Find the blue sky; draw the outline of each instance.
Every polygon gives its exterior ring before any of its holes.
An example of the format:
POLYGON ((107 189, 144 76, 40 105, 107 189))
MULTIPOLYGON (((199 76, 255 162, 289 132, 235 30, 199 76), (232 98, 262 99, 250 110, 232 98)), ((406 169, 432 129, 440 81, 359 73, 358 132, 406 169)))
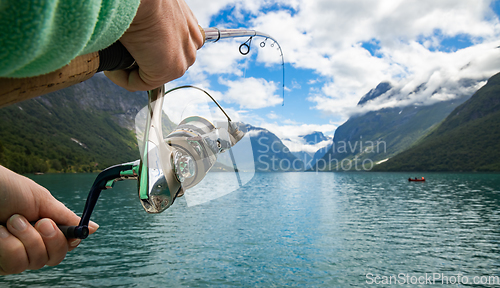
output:
POLYGON ((298 136, 317 131, 333 136, 335 129, 355 113, 387 107, 410 105, 417 102, 424 105, 452 98, 459 94, 471 93, 480 86, 465 90, 455 84, 460 78, 486 79, 500 71, 500 42, 499 1, 447 1, 406 1, 388 0, 384 1, 286 0, 254 0, 214 0, 209 2, 200 0, 186 0, 203 27, 235 28, 255 29, 273 36, 282 46, 285 62, 285 98, 282 106, 282 70, 280 52, 268 41, 263 49, 259 44, 263 39, 253 38, 251 53, 246 56, 239 55, 238 48, 246 39, 206 44, 198 53, 197 61, 182 78, 168 85, 192 84, 208 90, 236 118, 268 129, 287 141, 288 145, 300 143, 298 136), (429 87, 416 95, 389 100, 382 99, 360 110, 356 105, 360 98, 382 81, 388 81, 404 93, 412 91, 423 82, 429 87), (441 94, 432 93, 438 87, 445 88, 441 94))

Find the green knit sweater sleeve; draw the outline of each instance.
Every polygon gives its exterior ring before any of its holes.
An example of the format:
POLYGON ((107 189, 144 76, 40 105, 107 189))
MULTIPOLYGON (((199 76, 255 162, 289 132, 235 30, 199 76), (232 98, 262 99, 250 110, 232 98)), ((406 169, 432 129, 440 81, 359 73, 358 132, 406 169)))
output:
POLYGON ((51 72, 67 64, 77 56, 100 50, 107 47, 119 39, 129 26, 135 16, 140 0, 0 0, 0 77, 30 77, 51 72))

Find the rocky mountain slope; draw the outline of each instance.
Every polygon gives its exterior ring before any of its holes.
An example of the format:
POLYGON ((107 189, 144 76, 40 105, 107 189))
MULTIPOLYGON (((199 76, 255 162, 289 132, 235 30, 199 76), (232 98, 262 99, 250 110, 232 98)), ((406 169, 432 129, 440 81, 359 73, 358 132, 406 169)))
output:
POLYGON ((379 171, 500 171, 500 73, 490 78, 485 86, 480 89, 467 101, 458 107, 431 133, 413 147, 375 168, 379 171))

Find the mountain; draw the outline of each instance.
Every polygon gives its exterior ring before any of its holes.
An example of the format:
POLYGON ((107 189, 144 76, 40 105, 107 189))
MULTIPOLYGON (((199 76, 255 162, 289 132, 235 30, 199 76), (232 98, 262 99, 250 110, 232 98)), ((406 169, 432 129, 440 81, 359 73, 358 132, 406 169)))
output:
POLYGON ((330 140, 330 138, 325 136, 322 132, 316 131, 306 135, 300 135, 299 137, 303 139, 307 144, 312 145, 320 143, 324 141, 326 141, 330 140))
POLYGON ((375 88, 371 90, 361 98, 357 105, 360 106, 384 94, 390 90, 392 89, 392 85, 388 82, 383 82, 379 84, 375 88))
POLYGON ((0 109, 0 164, 20 173, 56 171, 67 172, 85 172, 103 169, 112 165, 135 160, 140 157, 134 130, 134 118, 138 111, 147 104, 147 96, 145 92, 132 93, 115 85, 100 72, 89 80, 62 90, 8 106, 0 109))
POLYGON ((304 163, 304 170, 310 170, 316 164, 317 160, 324 156, 330 147, 332 142, 332 138, 325 136, 322 132, 316 131, 306 135, 300 135, 300 140, 302 140, 304 144, 302 146, 302 151, 292 152, 294 155, 304 163))
MULTIPOLYGON (((3 124, 0 128, 0 164, 18 173, 49 172, 89 172, 102 170, 112 165, 136 160, 140 158, 135 132, 135 116, 147 103, 147 94, 143 92, 132 93, 114 84, 100 72, 90 79, 74 86, 0 109, 0 120, 3 124)), ((246 125, 251 136, 256 172, 285 171, 304 171, 304 163, 294 156, 276 135, 265 129, 246 125)), ((324 135, 318 133, 304 137, 309 140, 324 140, 324 135)), ((167 118, 164 127, 170 127, 173 125, 167 118)))
MULTIPOLYGON (((391 159, 375 168, 381 170, 460 170, 467 171, 500 170, 500 164, 498 133, 500 102, 496 96, 500 91, 499 76, 495 75, 471 98, 464 96, 427 106, 413 105, 401 108, 387 108, 353 116, 336 130, 333 141, 320 132, 300 136, 308 146, 324 147, 315 152, 308 149, 292 153, 276 135, 265 129, 247 125, 254 152, 256 172, 320 170, 324 171, 349 170, 369 170, 378 163, 391 159), (407 152, 400 153, 412 146, 407 152)), ((147 104, 147 93, 131 93, 113 84, 101 73, 75 86, 0 109, 0 164, 20 173, 41 172, 85 172, 101 170, 112 165, 135 160, 140 158, 134 129, 135 114, 147 104)), ((401 99, 400 91, 384 81, 360 99, 358 106, 368 105, 382 95, 401 99)), ((478 82, 460 80, 463 85, 473 85, 478 82)), ((426 86, 422 84, 416 90, 426 86)))
POLYGON ((490 78, 486 85, 481 88, 467 101, 458 107, 431 133, 420 141, 416 145, 375 168, 379 171, 500 171, 500 73, 490 78))
POLYGON ((247 130, 250 136, 251 141, 256 172, 279 172, 304 171, 304 163, 292 153, 290 151, 276 135, 269 131, 263 128, 247 125, 247 130))
MULTIPOLYGON (((329 171, 350 170, 370 170, 373 166, 390 158, 407 149, 422 137, 429 133, 448 115, 458 106, 467 100, 470 96, 465 95, 452 100, 439 102, 429 106, 413 105, 404 107, 386 108, 376 111, 371 111, 361 115, 352 116, 336 130, 332 146, 317 163, 313 170, 329 171)), ((401 96, 399 91, 393 91, 389 83, 382 83, 361 98, 358 105, 361 106, 386 93, 390 93, 391 97, 401 96)), ((426 84, 422 84, 416 90, 420 89, 426 84)), ((463 82, 469 85, 473 84, 469 82, 463 82)))

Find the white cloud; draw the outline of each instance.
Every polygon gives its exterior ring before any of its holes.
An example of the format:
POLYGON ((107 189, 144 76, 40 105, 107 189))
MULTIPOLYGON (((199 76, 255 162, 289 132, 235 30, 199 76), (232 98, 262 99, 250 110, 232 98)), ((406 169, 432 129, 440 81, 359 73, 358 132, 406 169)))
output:
POLYGON ((253 14, 257 14, 261 8, 275 4, 290 7, 297 9, 301 2, 297 0, 255 0, 251 1, 243 0, 215 0, 211 1, 199 0, 186 0, 186 2, 197 18, 202 27, 208 27, 209 24, 212 17, 219 14, 221 9, 233 8, 233 14, 230 16, 244 21, 243 11, 249 12, 253 14))
MULTIPOLYGON (((371 103, 362 109, 375 109, 417 102, 422 105, 452 98, 458 94, 469 93, 481 85, 462 89, 455 84, 462 78, 484 80, 500 70, 500 50, 495 48, 500 44, 500 22, 490 7, 491 0, 383 0, 377 1, 355 0, 344 1, 330 0, 258 0, 254 1, 234 0, 215 0, 208 2, 200 0, 186 0, 205 28, 212 17, 217 16, 221 9, 232 7, 235 21, 239 21, 251 28, 270 34, 280 42, 286 62, 294 68, 309 69, 314 73, 312 79, 303 79, 302 85, 322 85, 321 89, 309 89, 307 97, 312 107, 335 118, 347 119, 351 114, 361 111, 355 106, 360 98, 382 81, 390 81, 405 98, 393 98, 371 103), (475 44, 469 48, 446 50, 442 39, 461 36, 475 44), (374 56, 362 46, 369 41, 379 48, 374 56), (422 83, 427 83, 426 89, 406 97, 422 83), (291 7, 293 12, 289 9, 267 10, 271 7, 291 7), (441 92, 433 93, 439 88, 441 92)), ((189 72, 192 78, 207 84, 206 76, 218 73, 241 76, 246 64, 239 54, 233 43, 218 43, 216 47, 207 46, 200 53, 199 62, 189 72)), ((219 82, 229 87, 228 92, 221 95, 225 101, 237 104, 247 109, 256 109, 281 104, 281 99, 276 92, 276 83, 254 78, 234 81, 224 80, 219 82)), ((259 49, 257 61, 270 65, 278 65, 282 62, 275 49, 259 49)), ((289 130, 299 134, 299 129, 284 125, 276 124, 276 130, 289 130)), ((230 26, 235 24, 221 23, 230 26)))
POLYGON ((290 87, 291 89, 289 90, 294 89, 301 89, 301 85, 295 80, 292 80, 291 87, 290 87))
POLYGON ((274 106, 282 103, 282 99, 276 92, 279 90, 275 82, 262 79, 250 77, 251 78, 245 78, 233 81, 220 78, 219 80, 220 84, 227 86, 228 90, 222 95, 222 100, 228 103, 234 103, 244 108, 253 109, 257 109, 274 106))
POLYGON ((273 111, 272 111, 266 115, 268 117, 266 118, 273 119, 277 119, 281 117, 279 116, 273 111))
POLYGON ((213 1, 197 0, 186 0, 186 2, 196 17, 199 23, 203 27, 208 27, 209 24, 212 17, 220 12, 220 10, 230 5, 234 5, 237 1, 231 0, 217 0, 213 1))
POLYGON ((293 152, 302 151, 313 153, 332 142, 330 141, 325 141, 312 145, 308 143, 302 138, 300 136, 308 135, 316 131, 321 132, 326 136, 333 138, 333 131, 337 128, 337 124, 325 124, 321 125, 315 124, 293 124, 285 125, 274 123, 270 123, 262 122, 259 126, 270 131, 280 138, 285 145, 293 152))
POLYGON ((332 144, 334 140, 326 140, 315 144, 305 143, 305 141, 298 141, 286 139, 287 140, 282 140, 283 144, 292 152, 307 152, 311 154, 315 153, 319 150, 324 148, 332 144))
POLYGON ((243 76, 243 70, 248 66, 246 63, 247 58, 243 57, 239 52, 238 47, 241 43, 241 40, 234 40, 227 40, 216 43, 206 43, 204 48, 199 50, 197 60, 190 70, 196 70, 202 73, 210 74, 232 74, 238 76, 243 76))
POLYGON ((283 126, 279 124, 275 123, 264 123, 259 123, 259 126, 268 130, 272 132, 281 138, 294 138, 300 135, 307 135, 312 133, 316 131, 321 132, 328 136, 333 136, 332 133, 337 127, 337 125, 332 123, 319 125, 320 124, 295 124, 283 126))
MULTIPOLYGON (((473 77, 477 79, 493 75, 500 66, 486 65, 479 60, 487 53, 489 61, 496 62, 499 57, 492 53, 500 35, 500 26, 498 20, 489 7, 490 1, 392 1, 337 1, 325 0, 307 1, 299 1, 297 13, 293 15, 285 11, 272 12, 259 15, 253 22, 257 28, 275 35, 283 48, 286 60, 296 67, 311 69, 330 80, 325 83, 320 94, 312 92, 309 98, 319 110, 348 117, 347 111, 352 110, 363 95, 382 81, 402 82, 414 82, 418 86, 426 80, 433 80, 436 87, 445 80, 456 79, 458 75, 473 77), (429 50, 439 48, 442 37, 451 37, 464 34, 475 43, 486 43, 479 49, 465 49, 450 53, 429 50), (372 41, 374 38, 380 46, 379 57, 372 56, 360 43, 372 41), (471 62, 468 71, 460 72, 460 66, 471 62), (443 75, 434 79, 432 75, 443 69, 443 75), (428 39, 425 46, 417 42, 422 39, 428 39)), ((260 60, 271 61, 271 57, 260 60)))
MULTIPOLYGON (((483 81, 490 77, 499 70, 500 64, 499 49, 496 49, 498 43, 487 43, 469 47, 452 53, 432 52, 421 48, 413 54, 419 55, 418 59, 411 59, 412 65, 409 66, 408 73, 413 75, 394 84, 394 90, 400 91, 399 97, 388 98, 389 95, 380 97, 361 108, 354 106, 347 110, 347 113, 356 113, 382 109, 382 108, 411 105, 411 104, 430 105, 440 101, 450 100, 460 96, 471 95, 486 83, 483 81), (472 79, 477 82, 471 86, 465 86, 459 81, 463 79, 472 79), (415 93, 415 89, 425 82, 425 86, 415 93)), ((393 54, 395 58, 400 57, 405 57, 403 53, 397 52, 393 54)))

